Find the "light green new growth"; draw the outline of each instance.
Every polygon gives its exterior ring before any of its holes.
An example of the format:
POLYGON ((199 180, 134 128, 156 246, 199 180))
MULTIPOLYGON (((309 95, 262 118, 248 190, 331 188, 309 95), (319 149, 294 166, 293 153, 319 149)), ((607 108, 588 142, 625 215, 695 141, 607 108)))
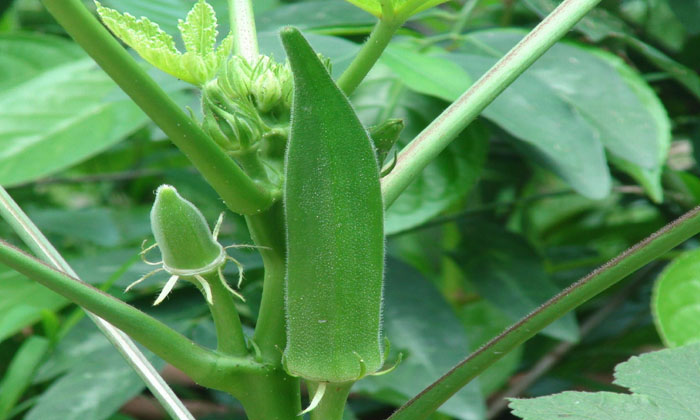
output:
POLYGON ((217 33, 217 19, 213 8, 205 0, 199 0, 188 14, 185 21, 180 20, 178 26, 187 51, 183 53, 177 50, 173 38, 165 32, 155 23, 144 17, 137 18, 127 13, 122 14, 115 10, 103 6, 96 1, 97 11, 105 24, 114 34, 137 52, 141 57, 154 66, 186 82, 199 86, 214 78, 231 53, 234 41, 230 34, 215 48, 217 33))
MULTIPOLYGON (((391 7, 396 14, 407 17, 425 10, 445 2, 448 0, 390 0, 387 4, 391 7)), ((382 0, 347 0, 347 1, 380 18, 383 18, 382 0)))

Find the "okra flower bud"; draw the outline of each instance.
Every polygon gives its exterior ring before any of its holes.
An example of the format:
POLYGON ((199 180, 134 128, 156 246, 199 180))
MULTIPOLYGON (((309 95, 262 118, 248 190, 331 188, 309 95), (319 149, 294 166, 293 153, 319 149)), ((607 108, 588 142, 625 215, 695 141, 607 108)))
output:
POLYGON ((213 139, 227 151, 246 150, 259 141, 267 129, 264 123, 251 103, 246 99, 230 100, 219 87, 216 82, 209 82, 204 89, 202 99, 202 104, 204 116, 202 127, 213 139))
POLYGON ((164 271, 172 275, 153 304, 156 305, 163 301, 180 278, 190 281, 200 288, 209 304, 213 304, 210 281, 217 279, 235 296, 243 298, 226 283, 222 271, 227 261, 233 261, 239 268, 239 285, 242 280, 243 270, 239 262, 226 254, 226 249, 218 242, 217 238, 223 215, 219 219, 212 233, 202 213, 190 202, 181 197, 173 186, 163 185, 157 189, 155 202, 150 215, 152 231, 157 243, 141 252, 142 257, 155 246, 159 247, 163 260, 158 264, 143 260, 151 265, 161 265, 161 267, 145 275, 130 285, 127 290, 158 272, 164 271))
POLYGON ((259 110, 264 113, 270 112, 282 99, 282 87, 278 78, 271 69, 266 69, 252 84, 251 91, 256 101, 256 105, 259 110))

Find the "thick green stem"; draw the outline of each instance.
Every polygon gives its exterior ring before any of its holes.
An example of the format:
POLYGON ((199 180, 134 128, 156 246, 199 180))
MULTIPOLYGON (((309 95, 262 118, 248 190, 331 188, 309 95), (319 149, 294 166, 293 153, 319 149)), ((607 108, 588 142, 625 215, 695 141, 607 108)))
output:
MULTIPOLYGON (((342 420, 348 396, 353 382, 345 383, 328 383, 324 394, 318 406, 310 412, 310 420, 342 420)), ((319 384, 313 384, 309 382, 309 389, 310 395, 314 395, 319 384)))
POLYGON ((253 7, 251 0, 228 0, 231 31, 234 38, 234 53, 243 57, 251 64, 255 62, 259 54, 258 49, 258 44, 253 7))
POLYGON ((226 279, 220 279, 219 274, 215 272, 204 276, 211 289, 213 301, 209 306, 215 325, 217 340, 217 351, 230 355, 243 357, 248 355, 248 352, 238 312, 236 308, 231 294, 222 283, 226 279))
POLYGON ((265 270, 262 300, 254 336, 254 340, 261 350, 264 361, 270 364, 281 365, 281 353, 286 345, 284 282, 285 278, 285 236, 282 204, 277 204, 264 214, 247 217, 248 226, 256 245, 266 247, 261 250, 265 270))
POLYGON ((252 181, 224 151, 210 138, 201 129, 197 124, 179 108, 158 85, 121 46, 84 6, 80 0, 43 0, 44 5, 54 17, 105 71, 160 128, 169 136, 171 140, 188 158, 217 192, 232 211, 243 214, 255 214, 263 211, 271 205, 273 201, 271 194, 252 181))
POLYGON ((268 371, 264 376, 259 375, 251 376, 249 380, 238 384, 236 391, 231 393, 243 404, 246 413, 246 417, 250 420, 300 420, 298 414, 301 410, 300 388, 298 379, 289 376, 280 368, 268 371))
POLYGON ((337 81, 338 86, 346 95, 350 95, 360 84, 375 64, 391 40, 394 34, 398 29, 402 25, 403 21, 391 18, 381 18, 358 54, 349 66, 337 81))
POLYGON ((456 366, 393 414, 390 420, 417 420, 426 418, 455 393, 494 363, 554 321, 610 287, 653 260, 700 232, 700 206, 660 230, 577 282, 551 299, 535 311, 489 342, 456 366))
POLYGON ((565 0, 547 17, 485 74, 399 153, 396 165, 390 173, 382 179, 382 186, 385 206, 390 206, 402 192, 438 154, 448 146, 483 110, 487 106, 521 74, 575 25, 584 15, 598 4, 601 0, 565 0))
POLYGON ((199 383, 206 384, 212 380, 220 381, 219 376, 230 375, 233 368, 244 372, 258 372, 262 366, 247 359, 231 358, 222 362, 221 356, 196 344, 181 334, 152 317, 133 307, 79 280, 60 272, 28 255, 16 248, 0 240, 0 262, 61 295, 106 320, 148 348, 162 358, 180 369, 199 383), (216 370, 217 365, 227 367, 216 370))

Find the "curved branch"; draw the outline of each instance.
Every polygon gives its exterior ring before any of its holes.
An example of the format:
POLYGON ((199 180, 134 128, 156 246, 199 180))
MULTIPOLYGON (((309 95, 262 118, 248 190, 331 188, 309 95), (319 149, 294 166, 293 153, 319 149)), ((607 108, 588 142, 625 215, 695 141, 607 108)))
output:
POLYGON ((223 374, 229 375, 233 372, 260 372, 264 366, 247 359, 223 356, 200 346, 161 322, 139 310, 83 282, 57 270, 27 254, 4 241, 0 240, 0 262, 48 288, 106 320, 139 342, 162 358, 180 369, 197 382, 206 386, 213 382, 220 382, 223 374), (226 372, 220 372, 224 366, 226 372))
POLYGON ((188 116, 169 97, 129 54, 93 16, 85 7, 80 0, 42 0, 45 6, 53 16, 138 106, 167 134, 171 140, 187 157, 223 199, 232 211, 242 214, 257 214, 273 204, 274 198, 271 193, 251 180, 231 158, 188 116))

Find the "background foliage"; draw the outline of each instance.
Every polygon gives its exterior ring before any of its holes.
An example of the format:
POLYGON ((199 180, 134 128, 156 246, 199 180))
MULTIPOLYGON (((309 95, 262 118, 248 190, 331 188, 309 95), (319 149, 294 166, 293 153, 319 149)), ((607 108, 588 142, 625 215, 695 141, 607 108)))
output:
MULTIPOLYGON (((681 0, 609 0, 604 2, 497 99, 408 189, 386 214, 389 253, 384 320, 394 359, 400 350, 407 357, 393 374, 358 382, 349 404, 356 418, 378 420, 485 341, 590 270, 700 202, 700 152, 700 54, 700 2, 681 0)), ((153 124, 61 30, 36 0, 0 2, 0 180, 80 274, 82 278, 151 313, 204 345, 214 340, 214 329, 199 293, 185 286, 155 311, 149 307, 159 282, 149 282, 126 296, 121 290, 149 269, 135 258, 140 242, 150 235, 147 216, 157 184, 172 183, 213 222, 224 205, 153 124)), ((95 328, 62 298, 0 266, 0 375, 10 378, 12 356, 24 350, 23 368, 36 369, 31 388, 8 418, 43 419, 144 419, 151 400, 141 393, 143 385, 95 328), (43 358, 46 349, 45 338, 54 349, 43 358)), ((351 100, 364 123, 369 126, 393 117, 406 119, 401 141, 408 142, 559 2, 552 0, 467 1, 471 14, 460 0, 414 15, 351 100)), ((469 420, 515 418, 503 410, 501 391, 529 397, 572 389, 611 390, 613 366, 633 355, 663 346, 650 311, 653 283, 665 264, 662 260, 557 322, 519 350, 506 357, 443 406, 441 417, 469 420)), ((298 1, 256 0, 261 52, 284 58, 276 31, 288 23, 303 29, 316 50, 331 58, 336 76, 346 67, 375 21, 373 16, 341 0, 298 1)), ((102 4, 138 16, 147 16, 172 35, 192 4, 186 0, 105 0, 102 4)), ((201 418, 242 418, 240 406, 222 393, 202 390, 171 372, 178 393, 201 410, 201 418)), ((248 301, 238 308, 247 326, 254 326, 261 292, 261 262, 254 252, 236 250, 247 271, 243 291, 248 301)), ((182 105, 198 109, 196 96, 185 83, 153 70, 161 85, 182 105)), ((664 273, 654 296, 679 295, 688 268, 681 262, 664 273)), ((663 310, 673 314, 697 303, 692 300, 654 309, 666 344, 689 340, 664 321, 663 310)), ((228 217, 221 234, 226 243, 251 243, 242 219, 228 217)), ((220 16, 225 16, 225 1, 211 1, 220 16)), ((0 224, 0 236, 13 239, 8 227, 0 224)), ((229 32, 222 18, 220 34, 229 32)))

